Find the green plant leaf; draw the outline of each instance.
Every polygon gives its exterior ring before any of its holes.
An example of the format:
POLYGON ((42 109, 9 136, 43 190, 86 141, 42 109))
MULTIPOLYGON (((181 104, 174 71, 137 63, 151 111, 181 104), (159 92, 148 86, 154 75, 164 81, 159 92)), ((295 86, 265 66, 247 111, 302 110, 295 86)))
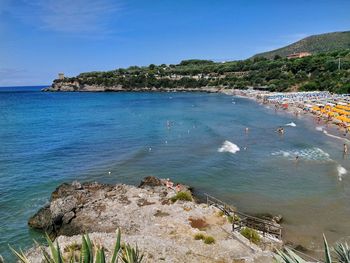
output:
POLYGON ((87 241, 84 235, 82 237, 82 244, 80 256, 80 263, 89 263, 91 262, 90 255, 89 247, 88 246, 87 241))
POLYGON ((63 259, 60 249, 58 241, 56 241, 56 247, 57 255, 57 259, 56 263, 63 263, 63 259))
POLYGON ((121 233, 119 228, 116 232, 117 236, 117 237, 114 249, 113 254, 111 261, 111 263, 117 263, 118 261, 118 256, 120 249, 120 247, 121 233))
POLYGON ((334 249, 337 257, 337 258, 340 263, 350 263, 350 251, 347 243, 343 244, 342 243, 338 243, 338 245, 337 243, 334 249))
POLYGON ((14 255, 16 255, 19 260, 23 263, 30 263, 29 259, 26 257, 22 250, 19 251, 21 252, 18 252, 13 248, 9 245, 10 250, 12 251, 14 255))
POLYGON ((329 248, 325 235, 323 234, 324 245, 325 257, 325 263, 332 263, 332 261, 330 253, 329 248))
POLYGON ((85 235, 85 236, 88 249, 90 256, 90 258, 89 263, 93 263, 94 260, 93 249, 92 243, 90 239, 88 234, 85 235))
POLYGON ((95 263, 105 263, 106 261, 105 256, 104 249, 103 247, 98 249, 97 248, 96 255, 96 259, 95 263))

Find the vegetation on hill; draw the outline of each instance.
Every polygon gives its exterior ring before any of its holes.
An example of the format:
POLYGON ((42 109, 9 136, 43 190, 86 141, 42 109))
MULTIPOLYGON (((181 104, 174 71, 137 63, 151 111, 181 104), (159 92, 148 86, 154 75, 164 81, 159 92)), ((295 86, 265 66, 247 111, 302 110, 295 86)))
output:
POLYGON ((212 87, 233 88, 244 89, 250 87, 264 87, 272 91, 303 90, 307 91, 314 90, 326 90, 338 93, 350 93, 350 49, 344 50, 322 53, 307 57, 292 59, 287 59, 276 55, 273 60, 262 57, 256 57, 252 59, 219 63, 206 60, 186 60, 176 65, 156 65, 152 64, 146 67, 141 67, 133 66, 126 69, 121 68, 116 70, 101 72, 92 72, 84 73, 72 78, 66 78, 62 80, 55 80, 54 83, 65 82, 69 85, 75 82, 75 89, 87 85, 96 85, 108 88, 118 86, 129 89, 149 87, 150 88, 173 88, 177 87, 190 88, 212 87), (340 69, 338 68, 339 64, 340 58, 340 69))
POLYGON ((314 35, 307 37, 287 46, 274 50, 267 52, 261 53, 254 56, 254 57, 258 57, 273 58, 277 55, 280 56, 285 57, 290 54, 302 52, 309 52, 313 54, 318 53, 333 51, 344 49, 350 49, 350 31, 346 31, 344 32, 338 32, 322 34, 318 35, 314 35))

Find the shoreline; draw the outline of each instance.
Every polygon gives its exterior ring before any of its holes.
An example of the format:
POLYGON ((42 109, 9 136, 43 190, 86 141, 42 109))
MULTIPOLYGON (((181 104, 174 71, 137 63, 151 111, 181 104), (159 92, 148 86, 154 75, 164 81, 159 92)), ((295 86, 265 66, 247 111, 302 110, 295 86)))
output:
POLYGON ((282 113, 286 114, 291 115, 297 118, 304 117, 308 119, 308 121, 312 122, 316 130, 318 130, 327 136, 332 138, 350 143, 350 133, 346 132, 344 127, 342 127, 344 124, 338 122, 334 122, 334 120, 330 120, 325 116, 314 111, 306 110, 301 105, 303 104, 295 105, 293 103, 289 104, 287 108, 282 108, 281 102, 275 102, 267 101, 260 97, 261 95, 267 93, 260 93, 257 91, 252 95, 248 95, 245 90, 233 90, 232 93, 225 93, 225 94, 243 98, 249 99, 254 101, 260 105, 273 111, 275 106, 275 113, 282 113), (336 130, 340 133, 336 135, 328 132, 331 130, 331 132, 335 132, 336 130), (267 107, 271 105, 272 107, 267 107), (343 135, 346 134, 346 136, 343 135))
MULTIPOLYGON (((263 237, 261 233, 259 244, 252 243, 238 232, 233 230, 230 219, 223 215, 218 208, 202 203, 198 203, 194 197, 190 200, 180 200, 170 201, 177 195, 175 190, 167 184, 166 180, 153 177, 146 177, 138 187, 122 184, 113 185, 94 183, 83 183, 61 184, 52 194, 49 206, 43 207, 29 220, 29 224, 37 229, 58 231, 57 238, 61 247, 65 247, 74 242, 80 243, 80 234, 88 232, 94 240, 102 240, 103 245, 110 247, 115 237, 114 230, 120 228, 124 239, 130 243, 137 244, 150 262, 203 262, 203 260, 211 262, 231 262, 236 260, 244 262, 271 262, 274 256, 273 249, 281 247, 282 242, 270 237, 263 237), (215 240, 213 244, 205 244, 194 237, 198 234, 212 236, 215 240)), ((33 259, 40 258, 40 251, 36 246, 28 250, 27 255, 33 259)), ((190 187, 181 184, 181 192, 191 193, 190 187)))

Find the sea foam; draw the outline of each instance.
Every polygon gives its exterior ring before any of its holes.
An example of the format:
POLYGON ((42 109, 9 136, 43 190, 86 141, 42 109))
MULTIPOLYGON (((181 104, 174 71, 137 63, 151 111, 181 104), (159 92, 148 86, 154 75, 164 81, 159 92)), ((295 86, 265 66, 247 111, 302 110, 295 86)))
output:
POLYGON ((294 122, 290 122, 290 123, 285 124, 285 126, 296 127, 296 124, 294 122))
POLYGON ((338 180, 341 181, 342 181, 342 179, 343 175, 347 174, 347 170, 343 167, 340 165, 338 165, 337 168, 338 176, 338 180))
POLYGON ((234 154, 239 151, 240 151, 240 148, 235 144, 231 142, 226 140, 226 142, 225 140, 223 144, 218 150, 218 152, 229 152, 233 154, 234 154))
POLYGON ((313 161, 332 161, 329 154, 321 149, 316 147, 312 147, 314 148, 310 148, 299 150, 288 150, 286 151, 282 150, 275 152, 274 152, 270 155, 277 156, 281 156, 292 160, 293 159, 297 156, 302 159, 304 160, 313 161))

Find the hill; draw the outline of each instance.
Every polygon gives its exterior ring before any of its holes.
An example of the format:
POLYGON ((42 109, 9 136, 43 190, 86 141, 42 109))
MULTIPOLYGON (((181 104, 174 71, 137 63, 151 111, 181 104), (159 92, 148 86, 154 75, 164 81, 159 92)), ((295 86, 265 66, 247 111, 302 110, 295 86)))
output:
POLYGON ((308 90, 326 90, 338 93, 350 93, 350 49, 315 54, 307 57, 291 59, 280 57, 269 59, 262 57, 257 57, 250 59, 221 63, 205 60, 186 60, 176 65, 152 65, 144 67, 133 66, 125 69, 121 68, 110 71, 82 73, 75 77, 58 79, 45 91, 166 91, 197 91, 214 92, 221 89, 230 88, 244 89, 249 87, 262 88, 273 91, 308 90))
POLYGON ((286 57, 288 55, 295 53, 304 52, 308 52, 312 54, 332 51, 344 49, 350 49, 350 31, 343 32, 337 32, 314 35, 307 37, 287 46, 274 50, 257 54, 252 57, 258 57, 273 58, 277 55, 282 57, 286 57))

